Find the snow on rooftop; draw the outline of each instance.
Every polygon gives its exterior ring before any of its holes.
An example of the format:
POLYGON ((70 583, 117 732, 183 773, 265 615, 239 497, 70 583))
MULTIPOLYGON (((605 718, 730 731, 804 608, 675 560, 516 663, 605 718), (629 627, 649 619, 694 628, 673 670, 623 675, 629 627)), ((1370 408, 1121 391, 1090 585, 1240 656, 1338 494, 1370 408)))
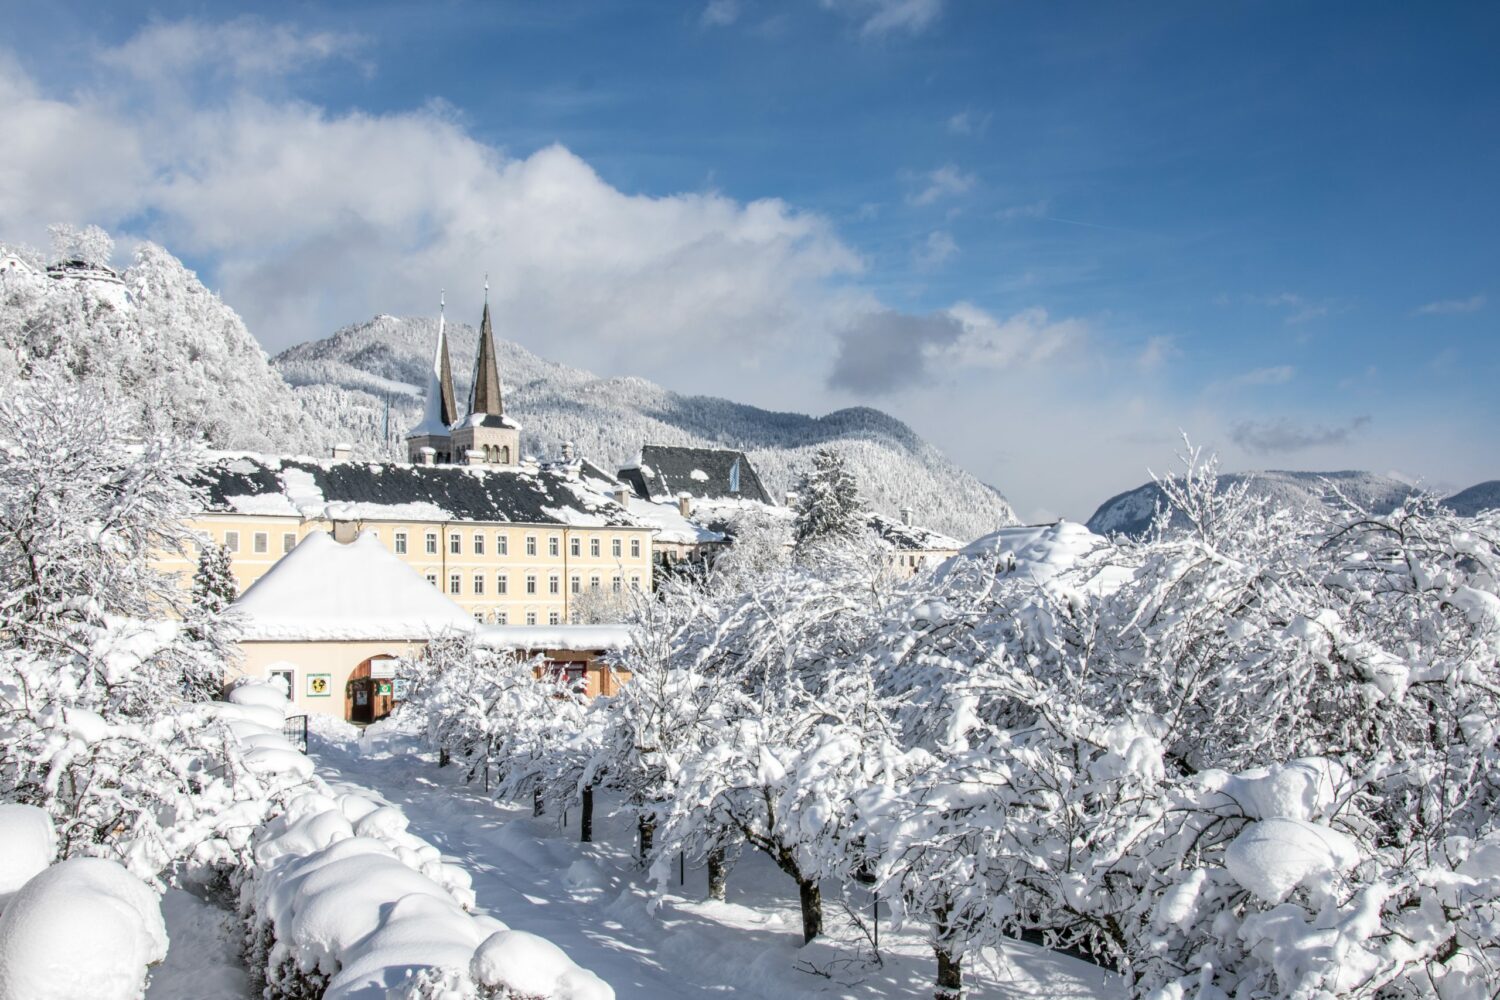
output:
POLYGON ((446 632, 471 630, 476 626, 471 617, 382 545, 376 536, 364 531, 350 544, 341 544, 326 532, 314 532, 306 537, 247 590, 233 605, 242 616, 242 638, 249 640, 422 640, 446 632))
POLYGON ((477 628, 476 643, 492 649, 533 650, 555 649, 572 651, 617 650, 626 648, 631 640, 630 627, 623 625, 583 625, 562 624, 545 626, 511 625, 484 625, 477 628))
MULTIPOLYGON (((1107 539, 1074 522, 1061 520, 1052 524, 1002 528, 967 545, 945 563, 939 575, 948 576, 962 566, 971 566, 977 561, 984 561, 995 567, 997 574, 1044 584, 1079 565, 1085 558, 1102 549, 1112 547, 1107 539)), ((1109 590, 1117 588, 1130 576, 1128 568, 1105 566, 1088 585, 1109 590)))

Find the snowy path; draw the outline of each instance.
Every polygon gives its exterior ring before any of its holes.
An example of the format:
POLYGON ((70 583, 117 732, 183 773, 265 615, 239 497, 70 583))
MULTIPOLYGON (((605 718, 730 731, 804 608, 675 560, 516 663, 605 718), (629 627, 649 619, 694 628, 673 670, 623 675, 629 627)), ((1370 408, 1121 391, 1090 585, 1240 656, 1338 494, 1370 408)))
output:
POLYGON ((169 948, 165 962, 152 970, 145 1000, 249 1000, 253 995, 249 977, 242 965, 238 949, 242 930, 235 915, 180 888, 169 888, 162 899, 161 906, 169 937, 169 948))
MULTIPOLYGON (((559 828, 554 817, 532 818, 527 807, 491 801, 481 790, 463 784, 458 768, 441 769, 398 736, 373 746, 315 736, 309 751, 330 783, 345 781, 376 791, 406 811, 412 832, 429 841, 470 871, 480 907, 511 926, 545 936, 611 984, 620 1000, 669 1000, 717 993, 780 1000, 799 997, 930 998, 934 962, 919 936, 882 929, 882 965, 869 962, 866 940, 839 908, 835 886, 826 886, 828 938, 802 949, 794 892, 790 882, 765 859, 748 852, 732 872, 727 903, 707 902, 703 873, 688 869, 686 889, 674 889, 658 906, 629 856, 633 831, 626 821, 608 816, 608 802, 596 806, 596 844, 578 844, 559 828)), ((1123 994, 1113 976, 1075 960, 1019 944, 991 957, 991 969, 973 971, 971 997, 1089 999, 1123 994)))

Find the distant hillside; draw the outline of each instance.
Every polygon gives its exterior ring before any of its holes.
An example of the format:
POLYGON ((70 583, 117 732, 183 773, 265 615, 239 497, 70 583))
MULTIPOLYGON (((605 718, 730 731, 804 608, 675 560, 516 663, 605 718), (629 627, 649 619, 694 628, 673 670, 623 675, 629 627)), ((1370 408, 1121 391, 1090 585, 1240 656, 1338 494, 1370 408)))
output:
MULTIPOLYGON (((643 444, 726 447, 746 450, 773 496, 783 496, 818 446, 833 445, 847 456, 874 509, 893 515, 903 504, 912 506, 918 523, 966 540, 1016 521, 1003 495, 965 472, 897 419, 871 408, 848 408, 820 417, 769 411, 714 397, 681 395, 639 378, 605 378, 544 360, 511 342, 499 343, 506 406, 524 425, 523 448, 541 455, 557 454, 562 441, 573 441, 580 453, 611 469, 632 461, 643 444)), ((381 316, 340 330, 327 339, 288 349, 271 362, 316 415, 337 423, 341 434, 368 453, 380 451, 387 402, 391 434, 385 450, 399 450, 404 430, 416 422, 436 329, 435 319, 381 316)), ((458 399, 467 397, 478 330, 467 324, 448 324, 458 399)))
POLYGON ((1462 515, 1471 517, 1482 511, 1500 508, 1500 480, 1492 480, 1477 484, 1452 495, 1444 501, 1444 505, 1462 515))
MULTIPOLYGON (((1220 481, 1234 484, 1249 479, 1253 495, 1268 497, 1279 506, 1308 507, 1324 502, 1330 484, 1353 502, 1374 512, 1384 513, 1396 507, 1416 490, 1410 485, 1390 477, 1358 471, 1320 472, 1273 471, 1221 474, 1220 481)), ((1086 524, 1089 529, 1100 535, 1121 534, 1139 538, 1149 529, 1156 506, 1164 498, 1160 488, 1153 482, 1113 497, 1100 506, 1086 524)))

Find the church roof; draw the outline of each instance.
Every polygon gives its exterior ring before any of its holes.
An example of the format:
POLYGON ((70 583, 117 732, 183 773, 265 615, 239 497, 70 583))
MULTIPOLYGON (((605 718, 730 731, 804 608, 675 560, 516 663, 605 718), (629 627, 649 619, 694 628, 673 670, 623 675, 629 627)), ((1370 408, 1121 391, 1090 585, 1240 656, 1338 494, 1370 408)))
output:
POLYGON ((684 492, 698 500, 749 501, 770 505, 772 501, 744 453, 734 450, 645 445, 641 450, 640 458, 634 466, 620 470, 619 477, 631 485, 640 497, 653 500, 669 500, 684 492))
POLYGON ((372 534, 363 531, 351 544, 340 544, 327 532, 315 532, 307 536, 234 602, 243 639, 268 641, 363 640, 423 640, 447 632, 473 631, 475 624, 470 616, 389 550, 372 534))
POLYGON ((408 437, 426 436, 443 437, 449 435, 449 428, 458 418, 453 387, 450 358, 443 315, 440 310, 440 319, 433 361, 428 377, 424 412, 421 421, 408 432, 408 437))
POLYGON ((478 349, 468 408, 470 415, 485 414, 502 417, 504 410, 498 367, 498 357, 495 345, 489 306, 487 299, 483 309, 478 349))
POLYGON ((651 527, 601 492, 553 467, 434 466, 219 453, 192 480, 205 491, 207 511, 343 519, 423 520, 635 528, 651 527))

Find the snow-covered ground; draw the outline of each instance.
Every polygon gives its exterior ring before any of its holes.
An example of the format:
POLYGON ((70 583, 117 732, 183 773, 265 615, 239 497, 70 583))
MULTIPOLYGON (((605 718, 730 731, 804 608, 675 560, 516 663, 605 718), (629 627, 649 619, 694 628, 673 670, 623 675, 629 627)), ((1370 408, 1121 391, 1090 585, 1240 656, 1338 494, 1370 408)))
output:
POLYGON ((248 1000, 253 996, 250 977, 244 969, 239 952, 245 931, 235 914, 180 888, 169 888, 161 900, 161 909, 169 939, 166 961, 151 971, 151 981, 145 1000, 248 1000))
MULTIPOLYGON (((603 977, 621 999, 666 1000, 718 993, 747 997, 931 997, 935 961, 920 936, 880 927, 880 963, 873 960, 869 940, 841 908, 837 886, 825 885, 828 935, 803 949, 794 885, 765 858, 747 850, 731 874, 727 902, 707 901, 704 872, 688 868, 685 888, 674 883, 660 903, 630 856, 634 831, 627 819, 610 817, 607 797, 596 803, 594 844, 576 843, 576 811, 566 832, 554 816, 532 819, 529 806, 490 800, 480 786, 463 784, 460 768, 441 769, 404 734, 375 731, 361 743, 354 732, 325 727, 309 747, 323 778, 373 789, 407 813, 411 832, 431 842, 471 874, 479 908, 514 928, 538 934, 562 946, 574 961, 603 977)), ((1105 998, 1124 995, 1123 985, 1110 974, 1079 961, 1018 943, 1001 953, 988 953, 984 967, 966 970, 973 997, 1105 998)))

